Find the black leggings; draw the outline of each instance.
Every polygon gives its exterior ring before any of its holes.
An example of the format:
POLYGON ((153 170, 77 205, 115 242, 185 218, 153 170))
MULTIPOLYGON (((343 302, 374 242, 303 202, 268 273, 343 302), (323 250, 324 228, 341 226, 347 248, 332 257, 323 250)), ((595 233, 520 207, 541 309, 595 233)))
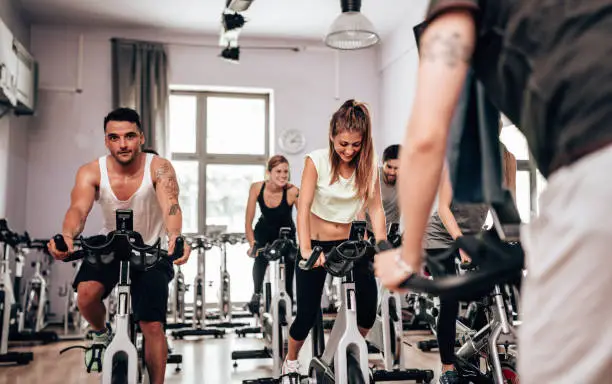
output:
MULTIPOLYGON (((442 364, 447 365, 455 364, 456 321, 459 313, 459 301, 443 297, 440 297, 440 307, 437 326, 437 337, 440 355, 442 364)), ((430 257, 438 255, 448 251, 447 249, 427 249, 426 252, 428 269, 434 278, 456 274, 455 263, 455 257, 447 259, 437 267, 430 262, 430 257)))
MULTIPOLYGON (((265 275, 269 262, 266 258, 260 255, 255 258, 253 265, 253 271, 254 293, 261 294, 262 292, 265 275)), ((293 281, 295 265, 295 261, 285 259, 285 289, 287 293, 293 301, 293 281)))
MULTIPOLYGON (((302 270, 297 266, 296 270, 297 312, 290 329, 290 335, 294 340, 301 341, 305 340, 310 330, 313 326, 320 308, 322 295, 327 273, 324 268, 320 267, 307 271, 302 270)), ((364 258, 355 263, 353 274, 356 289, 357 317, 357 322, 360 327, 370 329, 373 325, 376 317, 377 301, 377 287, 374 276, 371 259, 364 258)), ((330 252, 331 248, 340 244, 344 240, 334 241, 321 241, 311 240, 311 247, 322 246, 324 253, 330 252)))

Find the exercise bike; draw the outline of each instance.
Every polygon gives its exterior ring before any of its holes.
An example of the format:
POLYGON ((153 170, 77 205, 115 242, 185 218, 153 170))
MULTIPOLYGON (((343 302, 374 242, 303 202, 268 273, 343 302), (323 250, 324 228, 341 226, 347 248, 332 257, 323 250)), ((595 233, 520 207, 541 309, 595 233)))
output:
POLYGON ((241 322, 233 322, 231 318, 247 318, 253 315, 247 312, 239 313, 234 310, 231 299, 231 282, 230 275, 227 269, 227 244, 233 245, 246 242, 244 234, 223 233, 212 242, 221 249, 220 289, 219 292, 219 311, 217 315, 211 315, 207 318, 220 321, 210 325, 222 328, 229 328, 244 327, 250 324, 241 322))
POLYGON ((205 295, 205 253, 211 249, 213 245, 203 236, 199 236, 190 240, 191 250, 198 250, 197 267, 197 273, 193 284, 194 290, 193 314, 191 328, 178 330, 172 332, 172 336, 177 339, 182 339, 186 336, 213 336, 216 338, 221 338, 226 334, 224 329, 206 328, 205 295))
MULTIPOLYGON (((325 257, 326 261, 323 266, 327 272, 333 276, 342 278, 342 303, 339 310, 329 338, 321 355, 323 335, 320 312, 319 318, 312 331, 313 343, 313 358, 309 366, 308 379, 302 381, 311 384, 335 383, 342 384, 369 383, 371 379, 368 364, 368 348, 365 340, 359 332, 356 315, 355 285, 352 270, 356 261, 364 257, 369 257, 373 252, 373 247, 364 239, 366 231, 366 221, 354 221, 351 226, 349 239, 331 250, 325 257)), ((300 260, 299 267, 304 270, 311 270, 323 251, 318 245, 307 260, 300 260)))
MULTIPOLYGON (((279 232, 279 238, 271 244, 260 250, 258 257, 265 257, 269 262, 268 275, 273 270, 275 279, 274 286, 276 291, 273 295, 271 288, 264 289, 265 294, 261 311, 261 330, 266 346, 260 350, 233 351, 231 357, 234 362, 234 369, 238 365, 236 360, 269 358, 273 359, 273 378, 278 379, 281 375, 281 370, 288 348, 289 328, 292 322, 292 300, 285 290, 285 259, 295 259, 297 255, 297 248, 294 241, 290 238, 291 228, 281 228, 279 232)), ((254 380, 247 380, 242 383, 267 383, 274 379, 268 378, 254 380)), ((266 283, 268 288, 272 283, 266 283)), ((240 335, 240 330, 235 332, 240 335)))
MULTIPOLYGON (((41 330, 46 326, 46 316, 48 312, 49 304, 47 298, 47 285, 46 280, 40 272, 40 267, 35 269, 35 274, 28 281, 26 290, 22 292, 21 288, 23 272, 26 256, 29 251, 36 248, 41 249, 44 245, 44 240, 38 240, 32 241, 26 231, 23 235, 14 234, 14 240, 11 247, 5 247, 8 253, 11 249, 15 251, 15 274, 13 288, 15 298, 15 302, 10 316, 12 320, 9 330, 9 338, 11 341, 26 342, 40 342, 44 344, 54 342, 59 340, 57 333, 53 331, 45 331, 41 330), (23 302, 19 301, 21 295, 25 296, 23 302)), ((37 263, 32 263, 35 268, 37 263)))
MULTIPOLYGON (((31 263, 34 270, 33 275, 27 280, 25 293, 24 310, 24 315, 25 327, 35 332, 41 332, 47 325, 47 314, 49 311, 48 288, 48 284, 46 279, 47 271, 42 269, 42 261, 40 257, 31 263)), ((31 250, 40 250, 43 255, 47 255, 46 244, 45 240, 35 240, 31 241, 28 239, 25 246, 21 248, 26 254, 31 250)))
MULTIPOLYGON (((384 361, 384 369, 378 369, 374 371, 373 376, 375 382, 390 381, 414 381, 428 383, 434 378, 433 370, 406 369, 406 364, 403 352, 403 330, 400 294, 392 292, 379 285, 379 302, 376 320, 366 339, 371 352, 381 353, 384 361)), ((398 232, 399 226, 391 225, 388 235, 388 241, 395 247, 401 246, 401 236, 398 232)))
MULTIPOLYGON (((81 249, 62 261, 71 262, 82 259, 94 266, 98 266, 118 260, 119 264, 118 302, 118 310, 116 316, 116 324, 112 340, 105 350, 102 365, 102 384, 136 384, 148 381, 148 374, 145 363, 144 354, 144 344, 146 340, 142 339, 142 346, 143 352, 140 360, 136 345, 138 344, 137 337, 136 325, 130 312, 131 299, 130 284, 130 269, 144 271, 150 269, 164 258, 174 261, 183 255, 184 241, 183 236, 176 239, 174 254, 170 255, 160 247, 160 239, 153 245, 144 244, 141 235, 133 230, 133 210, 117 210, 116 211, 116 230, 105 236, 97 236, 88 239, 80 238, 81 249)), ((62 235, 56 235, 54 238, 58 251, 68 251, 62 235)), ((78 345, 61 350, 60 354, 74 348, 87 349, 78 345)), ((92 350, 98 362, 101 357, 100 350, 92 350)))
POLYGON ((88 325, 84 318, 81 315, 77 305, 76 297, 76 293, 71 283, 74 279, 80 265, 79 261, 73 261, 71 265, 74 271, 71 280, 65 283, 63 287, 59 287, 59 296, 67 298, 64 306, 63 325, 63 335, 59 335, 61 340, 76 340, 85 339, 87 336, 87 330, 88 325))
POLYGON ((166 324, 166 329, 177 329, 186 328, 190 326, 186 321, 185 294, 189 290, 189 285, 185 283, 185 277, 179 265, 176 272, 173 280, 173 284, 170 297, 170 305, 169 305, 172 322, 166 324))
POLYGON ((18 302, 13 291, 13 285, 11 281, 9 265, 9 252, 10 248, 16 246, 20 240, 18 235, 10 231, 5 219, 0 219, 0 245, 3 245, 3 254, 0 263, 0 359, 0 363, 15 363, 19 365, 24 365, 33 360, 33 352, 9 352, 8 347, 11 318, 11 314, 16 308, 18 302))
MULTIPOLYGON (((499 384, 516 383, 519 379, 515 364, 515 352, 510 349, 517 345, 514 318, 519 311, 516 307, 519 300, 520 282, 524 265, 524 255, 520 245, 511 243, 518 240, 518 226, 520 219, 511 196, 507 193, 505 202, 499 207, 491 206, 495 221, 494 230, 463 236, 456 239, 456 245, 465 251, 472 259, 473 271, 462 275, 445 277, 432 280, 413 274, 400 284, 400 288, 440 296, 447 296, 456 300, 469 302, 481 300, 485 297, 489 322, 465 341, 456 354, 455 368, 464 383, 485 384, 499 384)), ((450 249, 447 253, 437 256, 434 261, 455 256, 456 249, 450 249)), ((380 251, 388 250, 392 248, 389 244, 382 243, 377 246, 380 251)))

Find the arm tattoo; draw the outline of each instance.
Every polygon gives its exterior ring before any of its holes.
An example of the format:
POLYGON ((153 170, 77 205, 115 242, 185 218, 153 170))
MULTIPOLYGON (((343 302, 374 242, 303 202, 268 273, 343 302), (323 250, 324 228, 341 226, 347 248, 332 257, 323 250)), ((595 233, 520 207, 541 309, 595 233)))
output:
POLYGON ((169 214, 170 216, 177 215, 180 211, 181 213, 181 209, 179 205, 179 204, 176 203, 172 205, 169 210, 169 214))
POLYGON ((168 196, 171 201, 178 201, 179 188, 175 173, 169 162, 165 160, 156 171, 156 176, 157 180, 160 185, 164 190, 168 196))
POLYGON ((447 66, 454 68, 461 62, 469 63, 470 58, 469 56, 470 48, 466 43, 462 42, 462 38, 459 33, 454 32, 451 34, 447 34, 437 33, 423 42, 422 53, 421 57, 425 60, 434 62, 438 60, 443 60, 447 66))

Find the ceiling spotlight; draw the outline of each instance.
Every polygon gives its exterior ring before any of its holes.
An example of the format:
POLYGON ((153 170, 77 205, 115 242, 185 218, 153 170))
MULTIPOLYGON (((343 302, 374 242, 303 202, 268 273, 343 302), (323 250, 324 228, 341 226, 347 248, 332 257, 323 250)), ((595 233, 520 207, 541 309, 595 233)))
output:
POLYGON ((341 4, 342 12, 335 20, 331 26, 327 35, 324 40, 326 45, 334 49, 347 50, 353 50, 367 48, 378 43, 380 39, 371 22, 360 12, 361 6, 361 0, 340 0, 341 4))
POLYGON ((243 16, 237 13, 223 13, 222 17, 222 21, 225 31, 229 31, 242 28, 245 24, 245 20, 243 16))
POLYGON ((220 57, 232 63, 238 64, 239 60, 240 53, 240 49, 238 46, 234 47, 228 46, 224 48, 220 55, 220 57))
POLYGON ((235 12, 242 12, 247 10, 251 5, 254 0, 227 0, 226 5, 227 8, 235 12))

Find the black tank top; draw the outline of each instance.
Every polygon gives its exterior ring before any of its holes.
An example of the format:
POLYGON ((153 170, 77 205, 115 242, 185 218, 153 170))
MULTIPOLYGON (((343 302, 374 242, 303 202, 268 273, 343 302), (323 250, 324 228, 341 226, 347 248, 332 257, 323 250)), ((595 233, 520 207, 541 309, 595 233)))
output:
POLYGON ((264 198, 265 182, 264 182, 257 199, 260 209, 261 215, 254 229, 255 238, 256 242, 262 245, 273 242, 278 236, 280 228, 285 227, 290 227, 292 230, 292 236, 295 236, 295 225, 292 216, 292 206, 289 205, 287 198, 287 188, 284 188, 282 198, 280 203, 277 207, 271 208, 266 206, 264 198))

